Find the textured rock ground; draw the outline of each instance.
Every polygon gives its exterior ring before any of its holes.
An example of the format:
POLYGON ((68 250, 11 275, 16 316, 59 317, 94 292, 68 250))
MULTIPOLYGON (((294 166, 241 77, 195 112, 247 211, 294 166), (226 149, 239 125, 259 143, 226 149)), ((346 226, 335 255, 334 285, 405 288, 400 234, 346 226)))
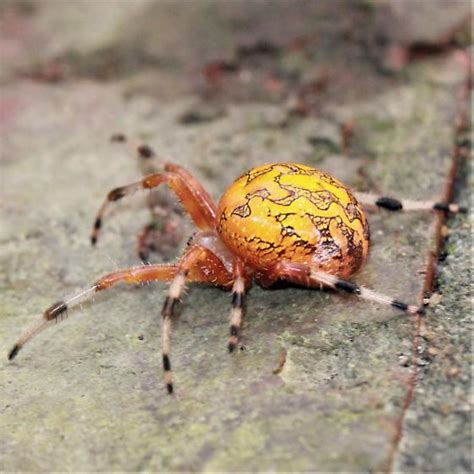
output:
MULTIPOLYGON (((15 34, 2 37, 4 64, 1 76, 1 266, 0 345, 6 353, 23 327, 54 301, 83 288, 105 272, 136 264, 135 236, 148 219, 144 196, 134 196, 107 220, 97 249, 90 248, 88 238, 94 215, 107 190, 140 176, 135 159, 106 139, 117 130, 149 140, 161 156, 189 167, 217 199, 231 180, 250 167, 263 162, 292 160, 318 166, 353 186, 412 198, 443 197, 451 167, 460 92, 465 78, 462 52, 453 50, 408 66, 400 76, 386 75, 365 56, 357 26, 371 27, 372 2, 351 5, 303 1, 297 10, 282 2, 269 9, 265 2, 229 3, 202 2, 180 9, 174 2, 86 3, 69 8, 52 3, 11 3, 1 11, 2 21, 15 34), (198 73, 207 61, 234 56, 236 43, 263 38, 283 44, 318 30, 318 42, 300 51, 291 48, 272 58, 250 58, 240 67, 254 74, 228 75, 212 91, 198 73), (277 61, 281 88, 291 100, 293 88, 308 78, 323 81, 305 116, 288 113, 289 101, 259 81, 277 61), (341 139, 341 124, 354 131, 350 140, 341 139), (31 48, 40 39, 45 48, 31 48)), ((225 352, 230 296, 214 288, 192 287, 188 292, 174 336, 173 357, 178 395, 166 397, 161 378, 159 314, 166 286, 160 283, 141 288, 119 287, 101 296, 34 340, 13 362, 1 362, 0 469, 23 471, 173 471, 303 470, 320 471, 370 471, 374 470, 472 472, 470 427, 471 341, 469 288, 470 221, 463 215, 449 221, 450 234, 439 283, 440 302, 430 308, 421 332, 422 351, 413 356, 416 322, 396 312, 331 293, 292 288, 270 291, 254 288, 249 296, 241 351, 231 357, 225 352), (281 373, 273 373, 285 355, 281 373), (415 372, 414 399, 409 396, 415 372)), ((373 239, 369 263, 354 279, 363 284, 411 302, 421 302, 427 259, 435 241, 436 217, 430 214, 397 215, 376 212, 370 216, 373 239)), ((464 181, 459 198, 465 202, 469 198, 464 181)))
MULTIPOLYGON (((472 460, 471 456, 472 438, 467 426, 472 426, 472 398, 470 394, 472 361, 472 259, 472 214, 469 220, 456 218, 448 221, 449 232, 445 246, 446 258, 440 265, 438 294, 435 306, 427 319, 422 331, 424 348, 426 356, 422 366, 414 400, 407 414, 404 437, 395 468, 400 471, 416 471, 467 472, 472 471, 472 460)), ((468 176, 459 195, 459 199, 469 202, 472 185, 472 166, 467 172, 468 176)))

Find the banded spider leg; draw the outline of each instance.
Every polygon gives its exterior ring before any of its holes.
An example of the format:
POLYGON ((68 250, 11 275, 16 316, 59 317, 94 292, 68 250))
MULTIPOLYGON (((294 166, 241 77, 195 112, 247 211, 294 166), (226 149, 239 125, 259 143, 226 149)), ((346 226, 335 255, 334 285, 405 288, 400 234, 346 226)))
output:
POLYGON ((67 313, 74 308, 93 298, 94 294, 111 288, 119 282, 136 285, 154 281, 171 281, 168 293, 163 305, 162 314, 162 357, 164 372, 164 378, 168 392, 173 394, 173 389, 170 357, 171 349, 171 343, 172 321, 176 307, 184 289, 186 282, 198 282, 211 284, 227 288, 231 287, 233 278, 219 258, 211 250, 194 243, 185 253, 178 264, 159 264, 134 267, 114 272, 101 277, 92 285, 86 289, 70 297, 55 303, 45 310, 36 324, 22 333, 10 351, 8 357, 11 361, 24 346, 28 342, 45 329, 54 323, 62 321, 67 313))
POLYGON ((369 193, 356 192, 355 195, 362 205, 363 204, 373 206, 391 211, 428 211, 432 210, 441 211, 452 213, 467 213, 467 208, 459 205, 456 203, 450 203, 431 201, 420 201, 405 199, 399 199, 387 196, 380 196, 369 193))
POLYGON ((96 245, 105 214, 110 204, 119 200, 128 195, 142 189, 153 189, 164 183, 168 185, 177 196, 192 219, 198 228, 202 230, 212 230, 214 226, 216 211, 215 206, 206 190, 202 186, 188 171, 177 165, 168 163, 164 165, 165 172, 150 175, 137 182, 116 188, 109 192, 104 202, 100 208, 94 223, 94 227, 91 236, 91 241, 92 245, 96 245))
POLYGON ((390 297, 367 288, 358 285, 352 282, 330 274, 304 264, 289 262, 285 261, 279 263, 272 269, 271 276, 275 282, 279 278, 295 283, 307 286, 318 287, 322 286, 332 288, 339 291, 354 295, 364 300, 375 302, 379 304, 396 308, 408 314, 416 314, 420 315, 425 313, 424 308, 408 304, 398 299, 390 297))
MULTIPOLYGON (((151 221, 142 228, 137 239, 136 251, 139 258, 143 263, 148 263, 152 252, 156 252, 166 258, 174 254, 176 248, 182 241, 187 229, 186 222, 183 218, 183 208, 170 193, 167 189, 160 187, 149 192, 147 203, 151 216, 151 221)), ((118 142, 125 145, 132 156, 136 158, 140 170, 143 176, 164 172, 164 163, 151 146, 141 141, 129 138, 122 134, 116 134, 111 137, 111 142, 118 142)))

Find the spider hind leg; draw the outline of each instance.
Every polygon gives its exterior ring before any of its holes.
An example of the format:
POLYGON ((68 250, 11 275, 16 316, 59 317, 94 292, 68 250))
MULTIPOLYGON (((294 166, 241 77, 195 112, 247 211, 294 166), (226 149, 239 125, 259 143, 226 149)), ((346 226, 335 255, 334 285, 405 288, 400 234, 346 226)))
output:
POLYGON ((432 210, 441 211, 449 213, 467 213, 467 207, 461 206, 455 203, 450 203, 431 201, 419 201, 404 199, 399 199, 387 196, 380 196, 373 194, 356 192, 355 195, 359 201, 363 204, 380 208, 393 212, 402 211, 428 211, 432 210))
POLYGON ((365 287, 360 286, 352 282, 330 274, 304 264, 287 262, 281 262, 272 270, 272 276, 275 278, 279 277, 295 283, 316 287, 321 286, 332 288, 339 291, 359 297, 361 299, 374 302, 381 305, 390 306, 411 315, 421 315, 425 313, 424 308, 416 305, 411 305, 396 298, 393 298, 365 287))

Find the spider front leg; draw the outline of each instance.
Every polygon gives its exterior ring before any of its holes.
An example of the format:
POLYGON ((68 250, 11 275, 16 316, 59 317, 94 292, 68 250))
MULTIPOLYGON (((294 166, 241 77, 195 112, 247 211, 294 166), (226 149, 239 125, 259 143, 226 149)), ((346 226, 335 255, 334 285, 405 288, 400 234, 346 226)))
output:
POLYGON ((151 146, 138 140, 131 139, 124 134, 119 133, 111 136, 110 141, 112 142, 125 144, 131 153, 137 155, 140 171, 145 175, 155 174, 162 171, 163 165, 157 159, 157 155, 151 146))
MULTIPOLYGON (((168 259, 182 240, 185 229, 185 224, 182 218, 183 208, 176 201, 166 188, 160 187, 148 193, 147 203, 151 216, 151 222, 144 226, 137 239, 137 254, 142 262, 148 263, 151 252, 155 252, 168 259)), ((163 162, 150 145, 138 140, 129 138, 123 134, 116 134, 111 137, 111 141, 126 145, 131 155, 135 157, 143 176, 160 173, 165 170, 163 162)))
POLYGON ((96 293, 110 288, 121 281, 130 284, 141 284, 152 281, 161 280, 172 280, 175 276, 178 270, 176 265, 157 264, 157 265, 134 267, 108 274, 100 278, 92 285, 88 288, 68 298, 58 301, 45 310, 36 324, 30 328, 23 332, 9 353, 8 357, 11 361, 26 343, 49 326, 60 321, 65 318, 70 310, 80 305, 93 298, 96 293))
POLYGON ((396 198, 385 196, 379 196, 374 194, 357 192, 356 191, 355 195, 361 204, 382 208, 391 211, 427 211, 434 210, 452 213, 467 213, 467 208, 454 203, 450 203, 431 201, 418 201, 405 199, 401 200, 396 198))
POLYGON ((354 295, 364 300, 371 301, 386 306, 390 306, 412 315, 416 314, 421 315, 425 313, 424 308, 415 305, 411 305, 398 299, 390 297, 367 288, 358 285, 352 282, 319 270, 304 264, 288 262, 279 262, 270 273, 274 279, 281 278, 294 283, 301 284, 312 287, 325 286, 350 294, 354 295))
POLYGON ((237 258, 234 264, 233 276, 234 280, 232 290, 232 307, 230 321, 230 335, 228 341, 228 349, 231 353, 234 351, 239 339, 242 318, 244 310, 244 302, 246 282, 245 279, 245 270, 243 262, 237 258))
POLYGON ((93 285, 71 297, 58 301, 45 310, 37 323, 21 335, 7 356, 11 361, 28 341, 52 324, 59 322, 66 316, 69 311, 91 299, 98 292, 106 290, 121 282, 138 285, 147 282, 160 280, 171 281, 170 287, 162 309, 162 355, 165 380, 169 394, 173 391, 170 356, 171 346, 172 317, 186 282, 205 282, 225 288, 229 288, 232 283, 232 275, 212 252, 202 246, 194 244, 188 250, 177 265, 159 264, 134 267, 108 274, 97 280, 93 285))
POLYGON ((105 213, 110 204, 117 201, 130 194, 142 189, 152 189, 157 187, 164 182, 173 190, 198 228, 202 230, 212 230, 214 226, 216 211, 215 206, 209 195, 198 181, 188 172, 179 166, 167 163, 164 172, 150 175, 137 182, 124 186, 116 188, 109 192, 97 215, 91 237, 91 243, 95 246, 100 231, 105 213))
POLYGON ((226 270, 219 258, 206 248, 194 243, 181 259, 178 265, 177 271, 169 287, 168 293, 163 305, 162 312, 162 358, 164 374, 164 380, 169 394, 173 393, 173 387, 171 363, 170 357, 171 349, 172 321, 176 307, 185 288, 186 281, 189 280, 192 272, 198 269, 206 276, 207 280, 224 287, 228 287, 232 280, 232 276, 226 270))

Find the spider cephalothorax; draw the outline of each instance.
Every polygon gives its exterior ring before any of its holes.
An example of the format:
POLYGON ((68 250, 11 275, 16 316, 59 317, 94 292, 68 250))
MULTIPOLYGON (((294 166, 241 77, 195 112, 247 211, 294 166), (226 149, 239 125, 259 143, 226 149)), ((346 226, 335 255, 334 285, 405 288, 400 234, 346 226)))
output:
MULTIPOLYGON (((369 240, 369 226, 359 203, 377 206, 394 211, 407 210, 437 210, 455 212, 464 210, 455 204, 409 201, 352 192, 339 181, 315 168, 295 163, 273 163, 252 169, 236 180, 225 192, 217 206, 197 180, 181 166, 166 164, 163 172, 152 174, 135 183, 114 189, 109 193, 96 218, 91 240, 94 245, 97 241, 105 212, 110 204, 137 190, 155 188, 164 182, 174 191, 199 230, 189 242, 183 255, 176 264, 158 264, 137 266, 105 275, 84 291, 64 301, 59 301, 44 311, 38 323, 21 336, 8 355, 12 360, 27 341, 51 324, 58 321, 71 308, 119 282, 138 284, 159 280, 171 281, 162 311, 162 354, 165 382, 169 393, 173 392, 170 357, 171 347, 171 328, 173 313, 187 282, 204 282, 232 290, 232 304, 228 348, 231 353, 235 348, 239 338, 245 294, 253 282, 268 287, 280 280, 316 288, 327 287, 355 295, 363 299, 390 306, 411 314, 422 314, 423 308, 383 295, 344 279, 354 273, 363 263, 367 256, 369 240)), ((137 150, 142 159, 147 159, 154 155, 150 147, 141 144, 137 150)))

